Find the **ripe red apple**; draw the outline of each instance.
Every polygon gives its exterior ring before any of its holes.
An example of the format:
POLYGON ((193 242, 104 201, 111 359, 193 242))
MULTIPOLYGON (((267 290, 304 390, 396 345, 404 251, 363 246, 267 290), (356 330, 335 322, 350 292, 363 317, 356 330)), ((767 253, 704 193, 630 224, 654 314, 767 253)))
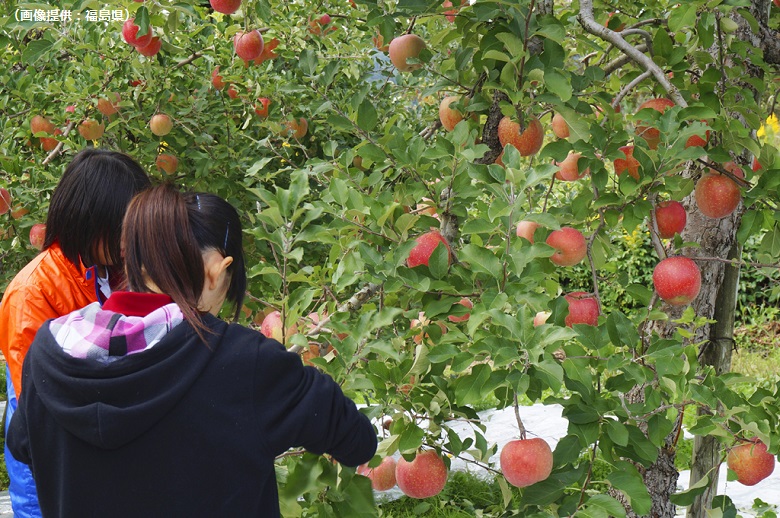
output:
POLYGON ((102 114, 107 116, 115 114, 118 112, 118 103, 122 100, 119 94, 115 92, 110 92, 112 93, 107 94, 107 97, 99 98, 97 102, 97 110, 102 114))
POLYGON ((710 136, 710 130, 706 130, 704 139, 698 135, 693 135, 686 140, 685 148, 694 147, 705 147, 709 140, 710 136))
POLYGON ((502 473, 509 483, 516 487, 522 488, 547 479, 552 471, 553 463, 553 454, 548 444, 544 439, 538 438, 513 440, 509 442, 502 448, 500 455, 500 465, 502 473))
POLYGON ((148 57, 151 57, 155 55, 160 51, 161 47, 161 40, 159 36, 153 36, 149 44, 145 46, 139 46, 135 49, 141 54, 148 57))
POLYGON ((464 105, 467 104, 468 99, 457 96, 447 96, 441 101, 439 109, 439 116, 443 127, 448 131, 452 131, 458 123, 465 118, 465 114, 451 107, 451 104, 462 100, 464 105))
POLYGON ((272 102, 267 98, 263 97, 258 99, 259 104, 255 104, 255 111, 257 115, 263 118, 268 117, 269 111, 270 102, 272 102))
POLYGON ((254 30, 247 32, 239 32, 234 35, 234 49, 236 54, 245 61, 252 61, 261 55, 263 51, 264 43, 262 36, 258 30, 254 30))
POLYGON ((579 291, 567 294, 563 297, 569 303, 568 313, 565 319, 565 325, 570 327, 576 324, 584 324, 594 326, 598 325, 598 318, 600 311, 599 305, 596 298, 584 292, 579 291))
POLYGON ((440 243, 445 246, 448 254, 448 262, 451 262, 451 250, 449 245, 441 234, 434 230, 421 235, 416 238, 416 244, 412 249, 407 260, 407 267, 412 268, 421 265, 428 266, 430 257, 435 249, 440 243))
MULTIPOLYGON (((449 315, 448 317, 449 321, 454 322, 462 322, 467 321, 470 317, 470 313, 467 313, 461 316, 449 315)), ((473 308, 473 304, 468 298, 464 297, 456 304, 462 305, 469 309, 473 308)))
POLYGON ((746 486, 752 486, 768 477, 773 473, 775 466, 775 456, 767 452, 767 446, 757 438, 752 438, 749 442, 745 442, 731 448, 727 455, 727 467, 737 474, 737 481, 746 486))
POLYGON ((411 64, 407 63, 407 58, 418 58, 421 52, 426 46, 425 41, 420 37, 414 34, 406 34, 395 38, 390 43, 388 49, 389 57, 393 65, 401 72, 409 72, 421 68, 423 64, 419 63, 411 64))
POLYGON ((533 320, 533 324, 535 327, 538 326, 545 324, 547 320, 551 314, 551 312, 543 311, 539 311, 535 316, 533 320))
POLYGON ((540 224, 532 221, 527 221, 523 220, 518 222, 516 229, 516 234, 518 237, 522 237, 528 240, 532 245, 534 242, 534 234, 536 229, 540 227, 540 224))
POLYGON ((78 130, 80 135, 87 140, 97 140, 101 138, 104 132, 105 127, 103 123, 99 123, 93 119, 86 119, 79 125, 78 130))
POLYGON ((234 86, 233 85, 229 85, 226 91, 228 95, 231 99, 235 99, 238 97, 238 93, 234 86))
POLYGON ((580 171, 578 163, 581 157, 581 153, 575 152, 570 152, 565 160, 559 163, 555 162, 553 163, 559 167, 559 169, 554 176, 559 180, 564 181, 575 181, 591 173, 588 166, 584 170, 580 171))
POLYGON ((657 204, 654 210, 655 218, 656 223, 660 237, 664 239, 672 238, 675 234, 680 233, 684 230, 687 219, 687 215, 685 209, 681 203, 676 201, 664 201, 657 204))
POLYGON ((701 288, 701 276, 700 269, 691 258, 680 256, 666 258, 659 262, 654 269, 652 278, 655 290, 660 298, 669 304, 675 306, 686 305, 696 298, 701 288))
MULTIPOLYGON (((716 219, 730 215, 736 208, 741 200, 741 194, 739 186, 730 178, 710 168, 708 173, 704 174, 698 181, 695 188, 695 198, 698 208, 705 216, 716 219)), ((745 178, 742 169, 732 162, 728 162, 722 165, 724 169, 739 178, 745 178)))
POLYGON ((158 113, 153 116, 150 120, 149 126, 153 134, 159 136, 164 136, 168 134, 172 129, 173 125, 171 118, 167 115, 163 113, 158 113))
POLYGON ((409 462, 402 457, 397 461, 396 470, 396 481, 398 486, 404 494, 412 498, 421 499, 437 495, 443 490, 447 480, 448 470, 440 456, 432 449, 417 453, 413 461, 409 462))
POLYGON ((6 214, 11 209, 12 199, 10 192, 4 188, 0 188, 0 215, 6 214))
MULTIPOLYGON (((51 151, 56 148, 59 142, 56 138, 50 137, 41 137, 40 140, 41 145, 45 151, 51 151)), ((55 137, 64 134, 60 128, 55 128, 53 134, 55 137)))
POLYGON ((225 14, 231 14, 237 11, 241 4, 241 0, 210 0, 210 4, 215 11, 225 14))
POLYGON ((568 125, 563 116, 558 113, 555 113, 552 118, 551 125, 552 130, 556 137, 563 139, 570 137, 570 130, 568 125))
POLYGON ((639 161, 633 157, 634 145, 621 146, 618 150, 622 151, 626 158, 624 159, 619 158, 614 160, 614 168, 617 175, 619 176, 627 171, 631 177, 638 181, 640 177, 639 172, 639 161))
POLYGON ((288 136, 297 139, 303 138, 308 132, 308 120, 302 117, 300 119, 285 121, 281 133, 282 136, 288 136))
POLYGON ((213 86, 216 90, 222 90, 225 86, 225 81, 224 83, 223 78, 219 73, 220 66, 217 66, 212 72, 212 77, 211 81, 213 86))
POLYGON ((149 44, 152 38, 152 28, 150 25, 147 32, 145 35, 139 37, 137 34, 140 28, 134 22, 134 18, 130 18, 124 22, 122 32, 124 38, 127 43, 135 47, 143 47, 149 44))
POLYGON ((773 0, 774 5, 778 7, 780 7, 780 0, 773 0))
POLYGON ((272 38, 272 39, 264 43, 263 50, 260 56, 259 56, 252 61, 254 64, 259 65, 267 60, 278 58, 276 57, 280 56, 272 51, 278 46, 279 42, 278 38, 272 38))
POLYGON ((526 128, 521 132, 520 123, 513 121, 510 117, 506 116, 501 119, 498 128, 498 136, 502 147, 511 144, 518 150, 521 156, 530 156, 536 154, 542 147, 544 135, 544 130, 538 119, 532 117, 526 120, 526 128))
POLYGON ((49 134, 53 133, 55 129, 55 125, 49 121, 46 117, 40 115, 36 115, 32 117, 30 123, 30 127, 32 134, 36 134, 40 132, 44 132, 49 134))
POLYGON ((14 219, 18 219, 29 213, 27 209, 20 205, 18 205, 11 209, 11 217, 14 219))
POLYGON ((155 162, 156 166, 161 170, 168 174, 173 174, 176 170, 178 166, 178 158, 170 154, 164 153, 158 155, 155 162))
POLYGON ((32 226, 29 233, 29 239, 32 246, 37 249, 41 250, 43 246, 45 240, 46 226, 45 224, 37 223, 32 226))
POLYGON ((296 324, 289 325, 284 333, 281 313, 278 311, 273 311, 265 316, 261 324, 260 330, 263 335, 284 344, 290 337, 298 332, 296 324))
POLYGON ((549 258, 553 263, 560 266, 571 266, 577 264, 586 256, 587 250, 587 244, 584 236, 580 231, 571 227, 564 227, 550 233, 546 241, 548 245, 556 249, 556 252, 549 258))
MULTIPOLYGON (((636 134, 645 139, 650 149, 657 149, 660 142, 660 132, 657 128, 644 126, 645 125, 636 125, 636 134)), ((674 102, 666 98, 656 98, 643 102, 637 110, 637 112, 646 108, 651 108, 663 114, 666 109, 675 105, 674 102)))
POLYGON ((384 457, 378 467, 371 468, 366 464, 361 465, 357 470, 358 474, 368 477, 372 483, 372 488, 377 491, 386 491, 392 488, 396 485, 396 469, 397 463, 393 457, 384 457))

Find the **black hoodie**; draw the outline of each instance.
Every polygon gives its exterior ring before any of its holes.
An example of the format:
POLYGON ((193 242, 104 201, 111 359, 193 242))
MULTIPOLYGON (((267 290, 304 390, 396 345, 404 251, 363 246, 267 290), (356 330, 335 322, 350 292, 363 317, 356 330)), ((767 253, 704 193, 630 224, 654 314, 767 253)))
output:
POLYGON ((280 515, 274 465, 275 457, 293 447, 302 447, 315 454, 328 453, 341 463, 353 467, 370 460, 377 447, 376 433, 370 422, 342 392, 332 378, 302 364, 300 357, 254 330, 226 323, 207 314, 204 320, 212 331, 205 345, 186 321, 176 326, 153 347, 107 364, 91 358, 76 358, 66 353, 53 337, 49 321, 40 329, 23 365, 22 397, 9 429, 6 445, 17 459, 31 465, 44 517, 91 517, 271 517, 280 515))

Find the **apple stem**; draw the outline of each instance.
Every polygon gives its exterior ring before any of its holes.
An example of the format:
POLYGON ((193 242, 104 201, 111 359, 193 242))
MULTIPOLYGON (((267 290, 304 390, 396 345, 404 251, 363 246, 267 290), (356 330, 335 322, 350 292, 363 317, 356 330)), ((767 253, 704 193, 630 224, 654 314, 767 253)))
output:
POLYGON ((516 418, 520 434, 520 439, 526 439, 526 429, 524 425, 520 416, 519 408, 519 404, 517 392, 514 392, 514 399, 513 404, 516 418))

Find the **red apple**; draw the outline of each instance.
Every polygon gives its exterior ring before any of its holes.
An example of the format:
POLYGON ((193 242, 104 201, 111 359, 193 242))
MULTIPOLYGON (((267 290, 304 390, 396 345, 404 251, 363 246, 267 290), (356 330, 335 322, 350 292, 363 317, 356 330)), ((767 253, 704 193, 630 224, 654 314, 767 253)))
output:
POLYGON ((553 163, 559 167, 559 169, 554 176, 559 180, 564 181, 575 181, 589 174, 590 170, 587 167, 583 170, 581 172, 577 162, 581 159, 581 153, 574 152, 570 152, 565 160, 559 163, 555 162, 553 163))
POLYGON ((538 438, 513 440, 509 442, 502 448, 500 455, 500 464, 502 473, 509 483, 516 487, 522 488, 547 479, 552 471, 553 463, 553 454, 548 444, 544 439, 538 438))
POLYGON ((448 470, 441 457, 432 449, 417 453, 413 461, 409 462, 402 457, 397 461, 396 472, 396 481, 398 486, 404 494, 412 498, 421 499, 437 495, 443 490, 447 480, 448 470))
POLYGON ((552 118, 551 125, 552 130, 556 137, 564 139, 570 137, 570 130, 568 125, 563 116, 558 113, 555 113, 552 118))
POLYGON ((655 290, 660 298, 669 304, 675 306, 686 305, 696 298, 701 288, 701 276, 700 269, 691 258, 680 256, 666 258, 659 262, 654 269, 652 278, 655 290))
POLYGON ((368 477, 372 483, 372 488, 377 491, 386 491, 392 488, 396 485, 396 469, 397 463, 393 457, 385 457, 378 466, 372 468, 365 464, 361 465, 357 470, 358 474, 368 477))
POLYGON ((527 221, 519 221, 516 228, 516 234, 518 237, 522 237, 529 241, 532 245, 534 242, 534 236, 536 229, 540 227, 540 224, 532 221, 527 221))
POLYGON ((269 113, 269 106, 271 101, 267 98, 261 97, 263 98, 258 98, 258 104, 255 105, 255 110, 256 114, 262 118, 268 117, 269 113))
POLYGON ((78 131, 81 136, 87 140, 97 140, 101 138, 104 132, 105 127, 103 123, 99 123, 93 119, 86 119, 78 126, 78 131))
POLYGON ((225 83, 223 80, 223 76, 219 75, 219 71, 220 67, 218 65, 212 72, 212 79, 211 81, 213 86, 216 90, 220 90, 225 87, 225 83))
POLYGON ((737 481, 746 486, 752 486, 765 479, 773 473, 775 466, 775 456, 767 452, 767 446, 757 438, 753 438, 748 442, 742 443, 730 449, 727 455, 727 467, 737 474, 737 481))
MULTIPOLYGON (((717 219, 730 215, 736 208, 741 200, 741 194, 739 186, 730 178, 714 170, 710 169, 709 173, 705 173, 698 181, 695 188, 695 198, 697 206, 704 215, 710 218, 717 219)), ((732 162, 722 164, 725 170, 740 178, 745 178, 742 169, 732 162)))
POLYGON ((4 188, 0 188, 0 215, 8 213, 11 208, 12 198, 10 192, 4 188))
POLYGON ((285 333, 283 327, 282 316, 279 311, 273 311, 265 316, 261 324, 260 330, 263 335, 284 344, 290 337, 298 332, 296 324, 289 325, 285 333))
POLYGON ((171 118, 167 115, 163 113, 158 113, 153 116, 150 120, 150 128, 153 134, 159 136, 164 136, 168 134, 172 130, 173 124, 171 118))
POLYGON ((585 238, 581 232, 571 227, 564 227, 550 233, 546 241, 548 245, 556 249, 556 252, 549 258, 553 263, 560 266, 571 266, 577 264, 586 256, 587 250, 587 244, 585 238))
POLYGON ((121 100, 121 96, 117 93, 113 92, 106 97, 98 99, 97 104, 97 110, 104 115, 108 116, 118 113, 118 104, 121 100))
MULTIPOLYGON (((645 139, 650 149, 657 149, 660 142, 660 132, 657 128, 644 126, 645 125, 636 125, 636 134, 645 139)), ((666 98, 656 98, 646 101, 640 105, 636 112, 646 108, 651 108, 663 114, 666 109, 675 105, 674 102, 666 98)))
POLYGON ((631 177, 638 181, 640 179, 639 170, 639 161, 633 157, 634 145, 621 146, 618 150, 622 151, 626 158, 624 159, 619 158, 614 160, 614 168, 617 175, 619 176, 627 171, 631 177))
POLYGON ((693 135, 686 140, 685 148, 694 147, 705 147, 709 140, 710 136, 710 130, 708 129, 705 133, 705 137, 703 138, 698 135, 693 135))
POLYGON ((27 209, 20 205, 18 205, 11 209, 11 217, 15 219, 18 219, 29 213, 27 209))
MULTIPOLYGON (((441 102, 439 108, 439 116, 443 127, 448 131, 452 131, 458 123, 465 118, 465 114, 451 107, 450 105, 461 100, 461 96, 446 96, 441 102)), ((463 97, 463 103, 466 103, 467 99, 463 97)))
POLYGON ((303 138, 308 133, 308 123, 307 119, 301 117, 297 119, 285 121, 281 133, 282 136, 288 136, 297 139, 303 138))
POLYGON ((264 44, 262 36, 258 30, 253 30, 248 32, 239 32, 234 35, 234 49, 236 54, 245 61, 251 61, 262 55, 264 44))
POLYGON ((780 7, 780 0, 773 0, 774 5, 778 7, 780 7))
POLYGON ((526 128, 521 133, 521 128, 519 123, 514 121, 509 117, 505 116, 500 120, 498 128, 498 136, 502 147, 511 144, 518 150, 521 156, 528 156, 535 155, 542 147, 544 135, 544 129, 538 119, 532 117, 526 120, 526 128))
POLYGON ((235 99, 238 97, 238 93, 234 86, 233 85, 229 85, 226 91, 228 95, 231 99, 235 99))
POLYGON ((46 226, 45 224, 37 223, 32 226, 29 233, 29 239, 32 246, 37 249, 41 250, 43 246, 45 240, 46 226))
POLYGON ((680 233, 684 230, 687 219, 687 215, 685 209, 681 203, 676 201, 662 201, 656 206, 654 211, 656 223, 660 237, 664 239, 672 238, 675 234, 680 233))
POLYGON ((42 132, 52 134, 55 129, 55 125, 49 121, 46 117, 40 115, 36 115, 32 117, 30 123, 30 127, 32 134, 36 134, 42 132))
POLYGON ((215 11, 225 14, 231 14, 237 11, 241 4, 241 0, 210 0, 210 4, 215 11))
POLYGON ((124 38, 127 43, 135 47, 143 47, 149 44, 152 38, 152 28, 150 25, 147 32, 145 35, 138 37, 137 34, 140 28, 134 22, 134 18, 130 18, 124 22, 122 32, 124 38))
POLYGON ((168 174, 172 174, 176 171, 178 164, 178 158, 170 154, 164 153, 158 155, 155 162, 156 166, 161 170, 168 174))
MULTIPOLYGON (((51 137, 41 137, 40 142, 42 146, 45 151, 52 151, 59 144, 59 140, 55 138, 51 137)), ((55 136, 64 134, 60 128, 55 128, 53 134, 55 136)))
POLYGON ((409 72, 421 68, 423 64, 419 63, 411 64, 407 63, 407 58, 418 58, 421 52, 426 46, 425 41, 420 37, 414 34, 406 34, 395 38, 390 43, 388 49, 389 57, 393 65, 401 72, 409 72))
MULTIPOLYGON (((461 316, 449 315, 448 317, 449 321, 454 322, 462 322, 467 321, 470 317, 470 313, 466 313, 461 316)), ((469 309, 473 308, 473 303, 469 299, 464 297, 457 303, 464 306, 469 309)))
POLYGON ((439 232, 434 230, 421 235, 416 238, 417 243, 412 249, 407 260, 407 266, 411 268, 422 265, 428 266, 430 258, 434 250, 440 243, 444 245, 448 254, 448 263, 451 262, 451 250, 448 244, 444 238, 439 232))
POLYGON ((576 324, 584 324, 594 326, 598 325, 598 318, 600 311, 599 305, 596 298, 584 292, 572 292, 563 297, 569 303, 568 313, 565 319, 565 325, 570 327, 576 324))
POLYGON ((140 46, 136 47, 137 51, 144 56, 151 57, 155 55, 160 51, 161 47, 161 40, 159 36, 154 36, 151 40, 149 44, 145 46, 140 46))
POLYGON ((278 38, 272 38, 272 39, 264 43, 263 50, 260 56, 259 56, 252 61, 254 64, 258 65, 264 62, 264 61, 277 58, 279 55, 272 51, 278 46, 279 42, 278 38))

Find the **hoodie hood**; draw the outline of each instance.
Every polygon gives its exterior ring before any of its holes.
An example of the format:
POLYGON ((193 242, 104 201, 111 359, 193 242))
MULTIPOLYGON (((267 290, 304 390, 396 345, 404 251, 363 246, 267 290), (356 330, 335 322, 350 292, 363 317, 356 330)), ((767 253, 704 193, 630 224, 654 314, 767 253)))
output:
POLYGON ((206 334, 206 344, 183 318, 176 304, 168 304, 142 317, 124 315, 102 309, 95 303, 79 311, 48 322, 41 328, 28 354, 31 382, 35 384, 40 399, 58 422, 72 434, 99 448, 114 449, 129 443, 152 427, 180 401, 207 366, 227 324, 209 315, 204 315, 204 322, 215 332, 206 334), (116 356, 116 349, 117 342, 123 355, 116 356))

